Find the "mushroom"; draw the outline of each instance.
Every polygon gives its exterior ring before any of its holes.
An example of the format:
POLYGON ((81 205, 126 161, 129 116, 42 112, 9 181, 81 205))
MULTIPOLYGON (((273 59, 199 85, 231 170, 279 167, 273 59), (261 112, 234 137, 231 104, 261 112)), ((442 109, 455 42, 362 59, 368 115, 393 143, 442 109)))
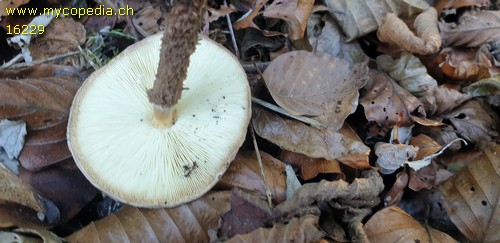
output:
MULTIPOLYGON (((196 28, 195 51, 188 58, 187 75, 180 86, 171 80, 164 81, 155 76, 163 67, 158 68, 165 43, 166 32, 162 40, 162 32, 140 41, 129 47, 103 67, 91 74, 76 94, 70 113, 68 128, 68 144, 78 167, 93 185, 113 198, 128 204, 141 207, 172 207, 198 198, 211 189, 228 167, 244 140, 251 114, 250 90, 245 72, 235 57, 222 46, 206 37, 198 37, 196 28), (173 92, 181 93, 178 100, 169 105, 153 101, 155 95, 161 99, 171 98, 173 92)), ((186 55, 174 49, 174 55, 186 55)), ((172 46, 165 48, 172 51, 172 46)))

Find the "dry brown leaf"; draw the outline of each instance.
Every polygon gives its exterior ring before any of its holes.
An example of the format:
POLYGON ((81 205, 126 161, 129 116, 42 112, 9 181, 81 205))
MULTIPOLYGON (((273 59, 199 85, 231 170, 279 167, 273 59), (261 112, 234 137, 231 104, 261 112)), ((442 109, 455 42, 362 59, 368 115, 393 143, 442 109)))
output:
POLYGON ((234 6, 227 6, 221 5, 219 9, 208 7, 207 10, 209 12, 209 16, 207 17, 205 21, 209 23, 210 23, 219 19, 219 18, 231 13, 235 12, 234 6))
POLYGON ((84 43, 86 38, 86 32, 84 26, 70 18, 54 18, 51 22, 45 29, 44 33, 36 38, 32 39, 29 48, 31 54, 34 60, 42 60, 54 56, 78 50, 78 47, 84 43))
POLYGON ((76 78, 66 77, 53 77, 49 78, 27 79, 0 79, 0 115, 0 119, 23 120, 27 123, 28 131, 25 145, 19 158, 22 165, 29 170, 37 170, 71 157, 69 150, 66 143, 66 125, 73 97, 80 85, 76 78))
POLYGON ((500 145, 492 143, 483 150, 483 155, 481 156, 442 185, 440 189, 446 202, 445 207, 450 218, 460 231, 472 242, 496 242, 500 241, 500 204, 500 145))
POLYGON ((444 74, 449 77, 456 80, 474 82, 486 78, 492 77, 500 73, 500 66, 494 64, 494 58, 486 48, 453 48, 449 47, 443 49, 437 59, 439 66, 444 74))
POLYGON ((295 51, 284 54, 272 61, 264 72, 263 77, 270 92, 276 102, 282 107, 292 114, 311 116, 333 131, 338 130, 344 122, 345 118, 356 110, 359 94, 357 90, 363 87, 366 81, 366 76, 368 68, 366 63, 351 65, 346 61, 342 59, 333 57, 327 54, 319 55, 304 51, 295 51))
POLYGON ((458 23, 449 23, 439 22, 439 28, 443 37, 444 47, 454 46, 478 47, 484 44, 500 40, 500 11, 468 11, 459 17, 458 23))
POLYGON ((493 77, 485 79, 483 79, 468 86, 463 89, 463 91, 470 95, 474 97, 481 96, 489 96, 500 95, 500 74, 498 74, 493 77))
POLYGON ((366 117, 369 122, 374 122, 383 127, 392 127, 397 124, 401 126, 409 126, 413 124, 411 114, 416 113, 425 116, 425 113, 422 105, 419 100, 394 82, 387 74, 374 70, 370 70, 369 79, 366 85, 363 89, 365 91, 359 102, 363 105, 366 117))
POLYGON ((267 6, 263 12, 263 16, 267 17, 274 18, 282 19, 288 23, 289 29, 290 39, 294 40, 298 40, 303 38, 305 33, 308 18, 313 8, 314 2, 313 0, 275 0, 268 6, 267 6))
POLYGON ((424 134, 420 134, 416 136, 411 138, 410 139, 409 144, 419 148, 418 152, 415 158, 417 160, 423 159, 424 157, 432 155, 436 153, 440 150, 441 150, 442 146, 430 137, 424 134))
POLYGON ((53 202, 43 197, 32 187, 24 182, 18 177, 11 172, 0 163, 0 227, 7 227, 15 226, 22 227, 47 227, 59 222, 60 216, 58 209, 53 202))
POLYGON ((267 1, 265 0, 256 0, 253 4, 252 9, 251 9, 233 24, 233 28, 237 30, 251 27, 260 30, 260 29, 253 21, 253 20, 259 13, 259 12, 264 6, 267 1))
POLYGON ((152 35, 162 30, 163 25, 162 22, 163 21, 162 14, 159 8, 154 8, 149 6, 134 14, 132 21, 136 28, 140 29, 141 34, 145 34, 152 35))
POLYGON ((6 8, 16 8, 20 6, 29 2, 31 0, 2 0, 4 1, 0 1, 0 23, 2 19, 2 17, 7 15, 6 8))
POLYGON ((471 163, 479 158, 483 153, 482 151, 478 150, 470 150, 468 151, 459 151, 449 156, 444 156, 440 159, 440 163, 446 166, 449 171, 453 172, 457 172, 461 169, 467 166, 471 163))
MULTIPOLYGON (((430 137, 434 140, 439 144, 448 144, 452 142, 454 140, 458 139, 457 133, 456 132, 454 128, 450 125, 446 125, 444 126, 431 126, 419 127, 416 132, 418 133, 422 133, 430 137)), ((448 150, 455 151, 457 151, 462 147, 462 143, 452 143, 450 147, 448 147, 448 150)))
POLYGON ((359 163, 357 168, 365 168, 369 167, 368 160, 370 149, 366 146, 358 138, 352 139, 350 133, 345 131, 347 129, 342 129, 337 132, 332 131, 328 129, 322 131, 308 126, 300 122, 294 120, 284 119, 277 115, 256 107, 255 106, 252 122, 255 130, 258 135, 272 142, 286 150, 301 153, 313 158, 338 159, 350 156, 358 156, 364 159, 358 159, 359 163), (348 133, 348 135, 343 134, 348 133))
POLYGON ((210 232, 219 229, 221 222, 220 217, 230 209, 230 200, 231 192, 221 192, 209 193, 197 200, 171 209, 141 209, 129 206, 125 206, 118 212, 110 215, 99 221, 92 222, 84 228, 72 234, 66 238, 70 242, 87 242, 91 243, 98 242, 178 242, 183 239, 186 242, 210 242, 210 232))
POLYGON ((441 10, 450 9, 457 9, 465 7, 485 7, 491 4, 489 0, 440 0, 435 6, 435 7, 439 14, 443 11, 441 10))
POLYGON ((365 62, 368 58, 357 41, 354 41, 347 43, 345 34, 342 32, 340 27, 330 15, 326 14, 321 17, 315 14, 310 17, 309 21, 307 33, 309 37, 309 43, 311 43, 317 53, 328 53, 335 57, 341 58, 347 61, 352 65, 352 64, 365 62))
POLYGON ((374 146, 375 153, 378 157, 376 163, 377 166, 380 167, 382 174, 391 174, 402 166, 409 161, 414 159, 416 156, 418 151, 418 147, 413 146, 404 144, 392 144, 379 142, 374 146))
POLYGON ((442 119, 448 120, 454 127, 458 135, 472 142, 480 148, 483 148, 489 144, 493 139, 492 137, 499 136, 498 132, 500 120, 497 114, 486 103, 479 100, 470 100, 454 110, 442 115, 442 119))
POLYGON ((407 175, 406 171, 402 171, 396 174, 396 180, 392 187, 387 193, 385 196, 384 201, 384 206, 392 206, 398 204, 401 200, 403 196, 405 190, 408 184, 409 178, 408 173, 407 175))
POLYGON ((381 70, 385 72, 403 88, 410 92, 412 94, 418 97, 423 96, 430 93, 433 89, 437 87, 437 81, 428 74, 426 69, 417 57, 408 52, 403 52, 399 58, 395 59, 388 55, 381 55, 376 58, 377 65, 381 70))
POLYGON ((393 13, 387 13, 383 22, 377 32, 377 36, 380 41, 390 44, 394 44, 412 53, 415 53, 423 55, 434 53, 440 50, 441 44, 441 36, 440 36, 437 24, 437 13, 435 9, 431 7, 423 12, 415 19, 414 25, 418 36, 415 36, 405 23, 393 13))
POLYGON ((308 180, 313 178, 322 173, 331 173, 342 174, 341 167, 340 169, 339 161, 335 160, 329 160, 321 158, 311 158, 306 156, 302 154, 291 152, 292 151, 283 150, 280 157, 283 162, 291 165, 296 168, 298 168, 300 177, 304 180, 308 180))
POLYGON ((426 227, 417 221, 411 216, 398 207, 392 206, 384 209, 378 212, 370 218, 363 228, 368 236, 368 237, 371 242, 433 242, 437 243, 440 242, 446 243, 451 242, 456 242, 453 238, 446 234, 430 227, 426 227))
POLYGON ((306 215, 299 218, 294 218, 286 224, 278 223, 274 224, 272 228, 260 228, 247 234, 235 236, 225 242, 234 242, 232 243, 241 242, 315 242, 323 237, 323 233, 319 230, 318 225, 319 216, 306 215))
POLYGON ((428 8, 429 6, 425 1, 415 0, 406 1, 392 0, 377 1, 355 0, 329 0, 324 2, 329 9, 330 14, 335 18, 347 36, 349 41, 365 35, 376 30, 382 23, 386 13, 391 12, 395 13, 397 16, 408 17, 421 12, 428 8))
POLYGON ((450 89, 442 85, 432 89, 428 94, 424 96, 419 98, 425 108, 426 114, 429 116, 435 115, 439 115, 445 112, 447 112, 455 108, 471 98, 471 95, 465 94, 460 92, 453 89, 450 89))
POLYGON ((263 168, 265 175, 265 181, 262 179, 260 167, 255 152, 239 152, 225 173, 218 182, 217 186, 226 189, 231 189, 236 188, 256 194, 254 195, 266 196, 266 185, 272 194, 273 199, 277 204, 285 200, 286 184, 285 164, 262 151, 260 152, 263 168))
POLYGON ((99 191, 94 187, 88 181, 76 166, 72 158, 71 158, 38 172, 31 172, 21 168, 19 172, 19 176, 24 182, 29 184, 34 188, 42 195, 53 202, 58 207, 60 215, 60 223, 65 222, 73 218, 85 206, 91 201, 93 200, 99 191))

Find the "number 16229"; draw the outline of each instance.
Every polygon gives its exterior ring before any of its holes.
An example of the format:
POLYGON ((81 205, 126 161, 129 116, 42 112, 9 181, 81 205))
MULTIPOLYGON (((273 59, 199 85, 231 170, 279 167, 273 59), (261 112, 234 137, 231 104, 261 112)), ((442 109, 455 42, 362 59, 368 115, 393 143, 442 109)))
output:
POLYGON ((32 35, 39 34, 43 34, 45 26, 43 25, 37 25, 31 24, 29 25, 7 25, 7 34, 11 35, 28 34, 32 35))

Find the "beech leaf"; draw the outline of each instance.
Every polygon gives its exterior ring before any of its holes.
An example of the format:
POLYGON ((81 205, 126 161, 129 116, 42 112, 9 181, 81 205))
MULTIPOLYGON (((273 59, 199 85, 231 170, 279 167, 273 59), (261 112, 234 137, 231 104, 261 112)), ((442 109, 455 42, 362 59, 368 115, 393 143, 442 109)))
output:
POLYGON ((311 158, 302 154, 289 151, 283 150, 280 157, 283 161, 285 163, 289 164, 298 169, 300 177, 304 180, 308 180, 313 178, 322 173, 335 173, 340 174, 342 173, 338 160, 328 160, 321 158, 311 158))
POLYGON ((373 215, 364 226, 364 230, 371 242, 450 242, 456 242, 452 237, 438 230, 423 225, 401 209, 395 206, 391 206, 383 209, 373 215))
POLYGON ((410 160, 416 157, 418 151, 418 147, 402 144, 392 144, 379 142, 375 146, 374 150, 377 157, 376 165, 381 168, 381 172, 384 174, 391 174, 394 172, 410 160))
POLYGON ((377 65, 381 70, 385 72, 403 88, 410 92, 412 94, 418 97, 423 96, 429 93, 437 86, 437 81, 428 74, 426 69, 417 57, 408 52, 403 52, 400 58, 394 59, 388 55, 381 55, 376 58, 377 65))
POLYGON ((366 63, 351 65, 346 61, 340 58, 336 58, 326 54, 318 55, 304 51, 294 51, 281 55, 272 61, 264 72, 263 77, 270 92, 276 102, 293 115, 300 115, 311 116, 334 131, 340 129, 346 117, 355 111, 358 104, 358 89, 364 86, 366 81, 367 67, 366 63))
POLYGON ((267 17, 283 19, 285 21, 286 21, 289 27, 290 37, 291 40, 295 40, 302 39, 305 33, 308 18, 313 8, 314 2, 313 0, 277 0, 272 2, 269 6, 267 6, 263 12, 263 16, 267 17))
POLYGON ((491 142, 483 151, 482 155, 443 184, 440 188, 446 203, 444 205, 450 218, 460 231, 472 242, 496 242, 500 241, 500 204, 500 164, 500 145, 491 142))
POLYGON ((279 116, 255 107, 252 122, 255 130, 258 135, 276 144, 284 149, 303 154, 313 158, 338 159, 342 159, 349 156, 357 156, 361 157, 357 168, 369 168, 368 157, 370 149, 357 138, 353 138, 349 135, 343 135, 351 130, 346 127, 337 132, 327 129, 323 131, 310 127, 300 122, 294 120, 284 119, 279 116))
POLYGON ((500 67, 496 66, 494 58, 486 48, 467 48, 450 47, 442 49, 437 61, 442 72, 447 76, 453 79, 458 80, 472 82, 491 77, 497 74, 500 74, 500 67))
POLYGON ((209 193, 199 199, 177 207, 168 209, 141 209, 130 206, 125 206, 117 212, 97 221, 91 223, 80 230, 70 235, 65 239, 69 242, 118 242, 177 242, 181 239, 187 242, 210 242, 209 231, 218 230, 221 223, 220 219, 222 215, 230 209, 230 192, 226 192, 209 193))
POLYGON ((429 116, 435 115, 439 115, 452 110, 471 98, 471 95, 465 94, 453 89, 450 89, 444 86, 440 86, 432 89, 428 94, 424 96, 419 98, 425 108, 426 114, 429 116))
POLYGON ((500 11, 489 11, 485 10, 483 11, 468 11, 459 17, 458 23, 450 23, 440 22, 439 25, 444 42, 444 47, 453 46, 477 47, 483 44, 496 41, 500 39, 500 11))

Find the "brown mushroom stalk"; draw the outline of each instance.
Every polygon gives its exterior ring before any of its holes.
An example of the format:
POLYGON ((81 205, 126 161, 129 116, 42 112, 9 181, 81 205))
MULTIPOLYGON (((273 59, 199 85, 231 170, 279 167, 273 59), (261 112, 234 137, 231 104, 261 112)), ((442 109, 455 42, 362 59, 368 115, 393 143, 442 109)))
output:
POLYGON ((166 11, 163 15, 164 19, 164 31, 160 53, 160 60, 153 88, 148 91, 148 97, 154 108, 154 112, 153 123, 155 127, 160 128, 170 127, 175 121, 175 106, 180 98, 183 90, 183 82, 186 78, 189 64, 189 58, 195 50, 198 40, 198 32, 202 25, 203 21, 203 11, 206 5, 206 0, 173 0, 175 1, 166 11))

